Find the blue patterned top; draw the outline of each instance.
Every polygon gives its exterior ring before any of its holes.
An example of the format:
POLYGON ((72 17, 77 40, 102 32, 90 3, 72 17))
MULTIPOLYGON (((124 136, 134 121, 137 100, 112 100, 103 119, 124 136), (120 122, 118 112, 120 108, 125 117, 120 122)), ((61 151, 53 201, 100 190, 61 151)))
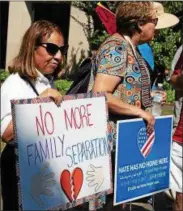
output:
MULTIPOLYGON (((142 64, 146 72, 148 74, 145 82, 148 87, 150 87, 150 77, 148 68, 145 64, 145 62, 140 65, 139 62, 141 59, 143 63, 143 60, 136 50, 136 54, 135 56, 131 45, 124 39, 113 35, 108 38, 105 41, 100 47, 92 64, 92 68, 88 91, 92 90, 94 83, 94 76, 99 73, 122 77, 121 78, 121 81, 118 86, 114 89, 113 95, 117 97, 126 103, 142 108, 142 80, 141 82, 142 76, 142 70, 141 70, 142 64)), ((109 143, 112 151, 115 145, 116 135, 116 120, 135 118, 131 116, 121 115, 109 114, 109 120, 110 120, 108 125, 110 133, 109 134, 109 143)), ((101 207, 101 203, 105 204, 105 197, 98 199, 96 194, 96 200, 91 200, 89 206, 89 210, 95 210, 101 207), (96 201, 99 200, 99 203, 96 201)), ((144 109, 149 109, 148 107, 144 109)))

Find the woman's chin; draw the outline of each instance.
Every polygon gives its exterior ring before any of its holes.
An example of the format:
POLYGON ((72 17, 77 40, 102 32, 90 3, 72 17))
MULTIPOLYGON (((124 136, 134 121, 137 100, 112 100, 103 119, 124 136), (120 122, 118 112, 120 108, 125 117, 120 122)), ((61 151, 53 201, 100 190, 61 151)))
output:
POLYGON ((139 43, 139 45, 146 43, 147 41, 140 40, 139 43))
POLYGON ((55 69, 56 68, 49 68, 43 71, 44 76, 45 75, 49 75, 54 73, 55 69))
POLYGON ((154 38, 154 36, 148 39, 140 40, 139 44, 142 44, 147 43, 153 40, 154 38))

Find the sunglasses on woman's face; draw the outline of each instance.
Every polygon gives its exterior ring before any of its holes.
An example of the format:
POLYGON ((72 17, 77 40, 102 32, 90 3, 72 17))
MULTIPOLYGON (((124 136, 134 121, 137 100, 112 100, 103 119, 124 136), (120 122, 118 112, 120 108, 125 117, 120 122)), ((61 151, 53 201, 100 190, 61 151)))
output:
POLYGON ((69 45, 60 46, 60 47, 55 44, 51 43, 39 43, 39 45, 45 48, 48 54, 53 55, 54 55, 60 50, 62 55, 66 55, 68 50, 69 45))
POLYGON ((145 23, 152 23, 156 26, 158 22, 158 18, 148 18, 150 19, 146 19, 140 20, 140 22, 145 23))
POLYGON ((148 19, 147 21, 154 24, 156 26, 158 22, 158 18, 153 18, 155 19, 148 19))

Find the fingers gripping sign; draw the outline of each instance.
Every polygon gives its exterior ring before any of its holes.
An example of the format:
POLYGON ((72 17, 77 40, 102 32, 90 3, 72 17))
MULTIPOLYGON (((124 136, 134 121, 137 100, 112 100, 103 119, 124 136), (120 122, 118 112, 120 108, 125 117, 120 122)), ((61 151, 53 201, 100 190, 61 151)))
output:
POLYGON ((48 88, 40 94, 40 97, 49 97, 54 101, 57 106, 60 106, 63 99, 63 97, 60 93, 60 92, 56 90, 51 88, 48 88))

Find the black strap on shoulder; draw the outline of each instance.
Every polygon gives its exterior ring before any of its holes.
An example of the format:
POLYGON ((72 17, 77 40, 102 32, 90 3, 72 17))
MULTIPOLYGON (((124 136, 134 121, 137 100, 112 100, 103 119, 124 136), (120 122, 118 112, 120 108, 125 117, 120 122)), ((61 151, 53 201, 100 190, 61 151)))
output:
POLYGON ((38 97, 39 95, 39 94, 32 82, 29 78, 25 76, 21 76, 22 79, 29 83, 29 84, 33 90, 36 94, 38 97))

